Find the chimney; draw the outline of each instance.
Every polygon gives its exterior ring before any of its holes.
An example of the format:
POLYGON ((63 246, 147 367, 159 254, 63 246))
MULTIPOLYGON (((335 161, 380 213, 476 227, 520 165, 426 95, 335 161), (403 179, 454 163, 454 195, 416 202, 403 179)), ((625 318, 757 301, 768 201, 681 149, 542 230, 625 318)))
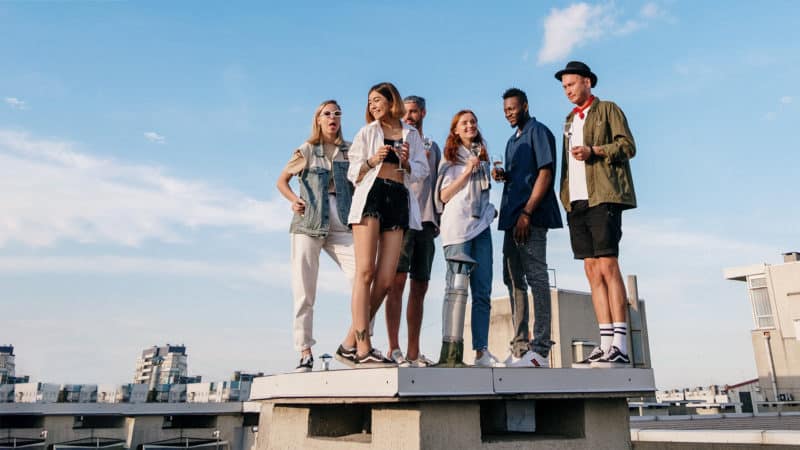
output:
POLYGON ((795 262, 800 261, 800 252, 796 251, 791 251, 793 252, 789 252, 783 253, 784 261, 786 263, 791 262, 795 262))

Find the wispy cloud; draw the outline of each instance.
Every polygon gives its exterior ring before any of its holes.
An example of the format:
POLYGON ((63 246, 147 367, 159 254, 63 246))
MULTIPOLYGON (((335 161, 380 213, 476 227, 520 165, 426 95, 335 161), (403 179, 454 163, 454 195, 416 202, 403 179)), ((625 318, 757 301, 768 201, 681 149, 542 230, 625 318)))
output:
POLYGON ((4 100, 6 104, 15 109, 24 110, 28 108, 26 102, 22 100, 15 97, 6 97, 4 100))
POLYGON ((165 137, 153 131, 149 131, 144 133, 144 136, 148 141, 159 144, 164 144, 165 142, 165 137))
POLYGON ((793 97, 788 95, 784 95, 778 99, 777 105, 775 105, 775 109, 769 111, 764 115, 764 119, 768 121, 774 121, 785 111, 787 107, 793 103, 793 97))
POLYGON ((554 62, 564 59, 575 49, 589 42, 598 40, 610 36, 622 36, 630 34, 644 27, 651 21, 669 17, 667 12, 657 4, 652 2, 643 6, 638 15, 623 19, 613 3, 609 3, 592 5, 584 2, 579 2, 562 9, 552 9, 544 22, 544 32, 543 43, 538 55, 538 63, 542 64, 554 62))
POLYGON ((146 240, 182 242, 185 231, 202 227, 240 227, 258 232, 284 230, 289 214, 286 205, 276 197, 268 201, 255 199, 239 192, 209 185, 201 181, 180 179, 166 174, 164 170, 156 166, 136 165, 97 157, 77 151, 74 144, 66 141, 37 138, 26 133, 0 129, 0 210, 4 211, 0 224, 0 247, 15 242, 35 247, 48 246, 60 240, 84 243, 107 243, 134 247, 146 240))

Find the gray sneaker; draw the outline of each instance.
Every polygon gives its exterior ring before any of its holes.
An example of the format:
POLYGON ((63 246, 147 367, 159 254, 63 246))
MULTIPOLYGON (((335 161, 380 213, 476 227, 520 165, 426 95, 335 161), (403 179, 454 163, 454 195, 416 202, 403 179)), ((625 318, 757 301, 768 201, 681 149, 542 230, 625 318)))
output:
POLYGON ((593 364, 601 360, 605 354, 599 346, 594 348, 587 358, 579 362, 572 364, 572 368, 585 369, 593 367, 593 364))
POLYGON ((352 348, 348 349, 340 345, 335 353, 335 358, 340 362, 345 365, 349 367, 354 367, 356 364, 356 348, 352 348))

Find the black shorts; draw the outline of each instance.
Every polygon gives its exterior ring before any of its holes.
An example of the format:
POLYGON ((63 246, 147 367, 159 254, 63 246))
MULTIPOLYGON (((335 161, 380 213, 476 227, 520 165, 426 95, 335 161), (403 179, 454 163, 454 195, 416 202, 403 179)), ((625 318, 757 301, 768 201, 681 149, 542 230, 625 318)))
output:
POLYGON ((587 200, 579 200, 571 203, 571 211, 566 214, 570 233, 571 244, 575 259, 581 259, 605 256, 619 256, 619 244, 622 235, 621 224, 622 209, 620 205, 609 203, 603 203, 590 208, 587 200))
POLYGON ((366 201, 362 214, 362 218, 367 217, 377 217, 380 223, 380 231, 400 230, 404 230, 408 229, 409 217, 409 194, 405 184, 382 178, 376 178, 374 183, 369 192, 366 201))
POLYGON ((430 277, 435 250, 435 246, 434 241, 436 232, 434 223, 429 222, 422 223, 423 230, 416 230, 410 229, 405 232, 402 252, 398 264, 397 273, 410 273, 411 280, 425 281, 429 281, 430 277))

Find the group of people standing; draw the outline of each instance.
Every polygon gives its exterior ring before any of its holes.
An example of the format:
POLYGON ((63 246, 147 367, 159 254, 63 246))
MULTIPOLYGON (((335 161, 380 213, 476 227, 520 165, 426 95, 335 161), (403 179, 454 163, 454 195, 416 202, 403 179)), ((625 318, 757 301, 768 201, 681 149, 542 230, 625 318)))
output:
MULTIPOLYGON (((297 371, 313 370, 313 316, 321 249, 326 251, 352 284, 351 324, 335 355, 344 364, 357 368, 390 365, 425 367, 436 364, 421 353, 419 342, 424 305, 435 250, 434 239, 440 235, 447 264, 446 285, 442 316, 442 347, 437 366, 463 367, 463 329, 467 296, 471 293, 471 328, 476 367, 549 367, 550 337, 550 290, 546 258, 547 230, 563 227, 555 192, 556 146, 554 134, 530 114, 527 96, 522 90, 511 88, 502 95, 504 115, 515 132, 509 139, 503 156, 490 158, 474 112, 464 108, 453 116, 443 150, 422 132, 427 102, 420 96, 402 97, 392 83, 379 83, 368 90, 364 125, 349 143, 342 136, 340 107, 334 99, 323 102, 314 112, 310 138, 294 152, 278 179, 277 188, 292 205, 294 216, 290 227, 295 349, 301 353, 297 371), (502 271, 511 303, 514 336, 508 356, 501 361, 488 351, 493 261, 491 223, 498 218, 498 229, 504 233, 502 271), (371 345, 372 323, 384 300, 389 347, 386 357, 371 345), (410 277, 410 290, 406 311, 408 341, 404 355, 398 339, 404 287, 410 277), (499 213, 488 199, 493 180, 504 185, 499 213), (533 295, 533 329, 531 334, 528 287, 533 295), (288 182, 296 175, 300 191, 295 193, 288 182)), ((573 367, 616 367, 628 365, 625 290, 617 261, 622 211, 636 206, 629 161, 636 151, 625 115, 615 103, 600 100, 591 93, 598 79, 586 64, 574 61, 555 74, 574 108, 567 116, 564 128, 560 194, 566 210, 574 258, 583 259, 600 332, 600 345, 573 367)))

